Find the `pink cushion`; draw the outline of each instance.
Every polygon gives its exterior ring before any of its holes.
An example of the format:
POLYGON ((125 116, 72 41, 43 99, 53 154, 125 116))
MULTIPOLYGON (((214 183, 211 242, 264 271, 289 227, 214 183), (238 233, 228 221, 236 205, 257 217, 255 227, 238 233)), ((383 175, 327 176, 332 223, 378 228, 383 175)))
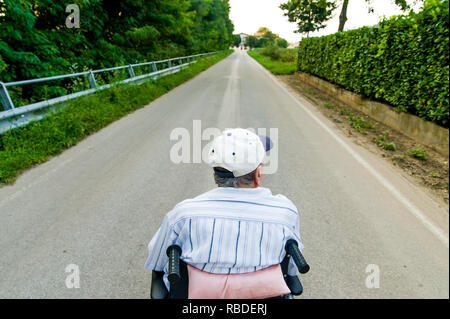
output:
POLYGON ((242 274, 214 274, 202 271, 192 266, 188 265, 189 286, 188 295, 188 299, 259 299, 285 295, 291 293, 284 280, 280 265, 279 264, 258 271, 242 274))

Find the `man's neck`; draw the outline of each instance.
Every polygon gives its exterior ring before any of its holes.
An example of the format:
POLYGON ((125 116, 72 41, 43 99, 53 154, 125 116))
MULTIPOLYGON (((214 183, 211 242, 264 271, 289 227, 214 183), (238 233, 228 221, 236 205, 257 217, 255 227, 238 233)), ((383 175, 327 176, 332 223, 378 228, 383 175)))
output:
POLYGON ((255 183, 250 184, 248 185, 240 183, 239 184, 239 188, 257 188, 257 185, 256 187, 255 183))

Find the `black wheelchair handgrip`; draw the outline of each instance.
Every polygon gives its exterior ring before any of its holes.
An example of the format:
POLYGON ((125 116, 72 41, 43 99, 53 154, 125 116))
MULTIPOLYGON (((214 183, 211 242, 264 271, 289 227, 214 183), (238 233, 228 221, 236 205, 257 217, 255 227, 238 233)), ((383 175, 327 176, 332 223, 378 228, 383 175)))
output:
POLYGON ((182 251, 180 247, 177 245, 172 245, 168 247, 167 251, 167 255, 169 259, 168 270, 168 279, 171 284, 173 284, 180 280, 180 256, 182 251))
POLYGON ((286 244, 285 248, 288 254, 290 254, 294 260, 295 263, 300 273, 304 274, 308 272, 310 270, 310 266, 307 263, 300 251, 298 247, 298 245, 296 241, 292 239, 289 239, 286 244))

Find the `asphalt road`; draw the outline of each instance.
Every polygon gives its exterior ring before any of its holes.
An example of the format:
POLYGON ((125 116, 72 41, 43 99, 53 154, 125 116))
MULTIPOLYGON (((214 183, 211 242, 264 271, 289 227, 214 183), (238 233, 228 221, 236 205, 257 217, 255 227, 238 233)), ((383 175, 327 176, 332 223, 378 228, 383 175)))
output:
MULTIPOLYGON (((169 138, 175 128, 186 128, 193 140, 193 120, 201 120, 201 129, 235 127, 277 129, 278 168, 276 174, 265 175, 264 186, 289 197, 298 207, 301 215, 301 235, 305 246, 304 254, 311 266, 311 271, 301 277, 305 291, 301 298, 449 298, 448 208, 434 201, 386 163, 345 137, 303 98, 288 90, 244 52, 236 52, 226 59, 143 108, 108 126, 57 157, 24 173, 14 185, 0 188, 0 298, 148 298, 151 272, 144 268, 148 242, 159 227, 164 215, 179 201, 193 197, 214 187, 211 169, 204 163, 188 163, 176 164, 171 161, 170 152, 176 142, 169 138), (71 264, 79 266, 80 288, 66 288, 66 267, 71 264), (379 269, 379 288, 366 287, 367 276, 376 274, 379 269)), ((196 160, 191 148, 190 161, 196 160)))

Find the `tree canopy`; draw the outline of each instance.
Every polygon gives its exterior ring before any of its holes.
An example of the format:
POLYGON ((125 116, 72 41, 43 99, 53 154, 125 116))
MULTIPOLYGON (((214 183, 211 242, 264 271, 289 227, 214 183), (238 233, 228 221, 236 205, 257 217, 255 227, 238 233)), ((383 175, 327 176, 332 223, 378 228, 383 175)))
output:
POLYGON ((310 32, 313 32, 326 27, 325 22, 329 20, 336 6, 335 1, 317 0, 289 0, 288 2, 280 5, 280 8, 286 11, 284 14, 290 22, 296 22, 298 27, 296 32, 309 35, 310 32))
POLYGON ((265 47, 269 45, 277 45, 278 47, 287 48, 288 44, 287 40, 281 38, 276 34, 266 27, 260 27, 254 35, 249 35, 246 40, 246 45, 250 47, 255 48, 265 47))
MULTIPOLYGON (((338 31, 342 31, 344 30, 344 26, 347 20, 347 10, 349 2, 349 0, 343 0, 340 14, 339 19, 339 24, 338 31)), ((393 3, 397 6, 403 11, 406 12, 410 10, 411 10, 411 3, 410 3, 406 0, 392 0, 393 3)), ((365 0, 368 6, 368 12, 370 13, 374 12, 374 10, 372 6, 373 0, 365 0)), ((415 2, 413 3, 423 2, 423 0, 412 0, 415 2)))
POLYGON ((229 0, 74 0, 70 2, 78 5, 80 12, 80 28, 68 28, 66 24, 67 12, 65 2, 54 0, 0 0, 0 80, 4 82, 68 73, 70 67, 75 65, 79 68, 100 68, 164 58, 225 49, 231 46, 233 25, 229 17, 229 0))
MULTIPOLYGON (((296 22, 298 26, 298 30, 296 32, 309 35, 310 32, 314 32, 327 26, 325 23, 331 18, 334 10, 342 4, 339 17, 339 24, 338 31, 343 31, 347 19, 347 9, 349 4, 349 0, 334 0, 330 1, 322 0, 288 0, 288 2, 281 4, 280 8, 287 12, 284 13, 290 22, 296 22)), ((411 1, 415 3, 423 2, 423 0, 390 0, 403 11, 407 11, 411 10, 411 1)), ((368 12, 370 13, 374 11, 372 6, 373 0, 364 0, 368 6, 368 12)))

